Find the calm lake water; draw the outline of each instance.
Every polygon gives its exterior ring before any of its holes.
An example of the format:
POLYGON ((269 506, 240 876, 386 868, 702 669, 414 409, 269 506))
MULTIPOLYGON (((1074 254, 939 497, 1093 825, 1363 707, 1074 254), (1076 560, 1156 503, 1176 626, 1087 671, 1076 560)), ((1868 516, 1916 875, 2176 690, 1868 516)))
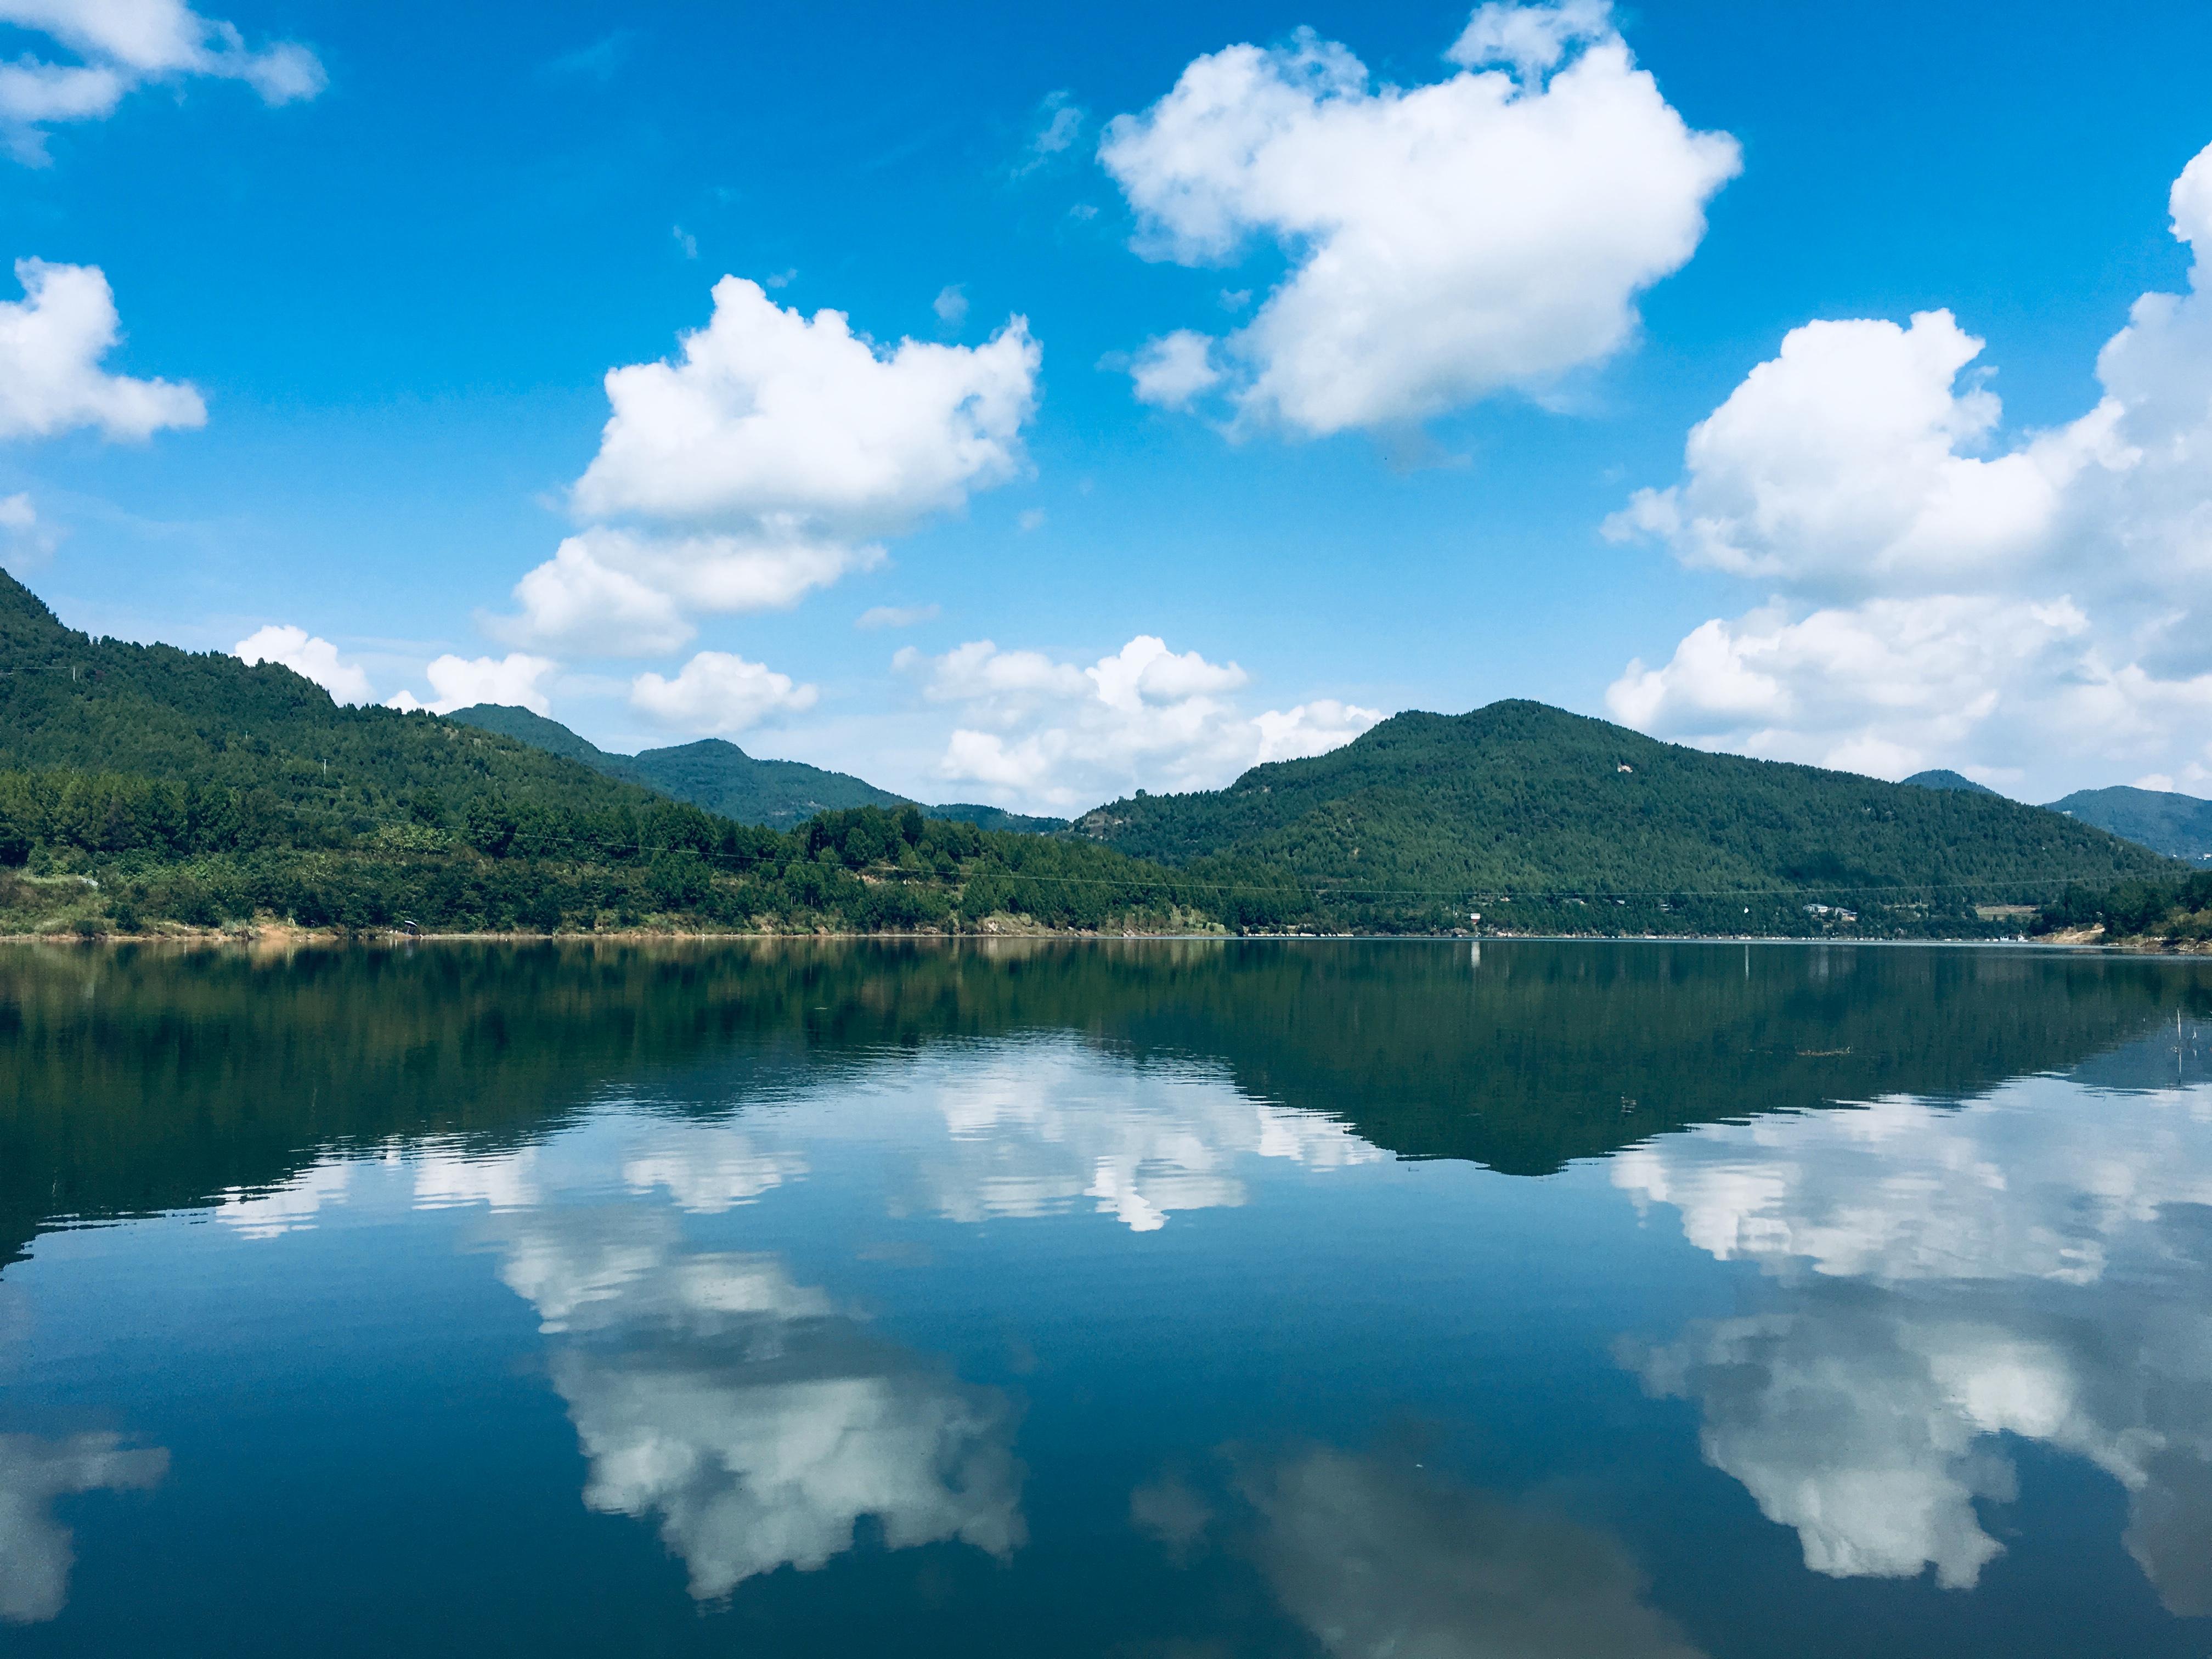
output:
POLYGON ((0 1651, 77 1655, 908 1654, 1689 1659, 1689 1656, 2183 1656, 2212 1653, 2212 963, 2010 950, 1538 942, 902 945, 785 942, 685 949, 433 946, 277 954, 9 948, 0 966, 0 1651))

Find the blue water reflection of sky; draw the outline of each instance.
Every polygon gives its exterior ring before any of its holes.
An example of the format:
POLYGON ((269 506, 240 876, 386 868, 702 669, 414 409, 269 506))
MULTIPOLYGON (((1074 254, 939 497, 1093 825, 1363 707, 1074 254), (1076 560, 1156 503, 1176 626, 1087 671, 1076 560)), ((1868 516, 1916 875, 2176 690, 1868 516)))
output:
POLYGON ((2027 1077, 1961 1103, 1901 1097, 1674 1133, 1539 1180, 1389 1156, 1332 1117, 1253 1099, 1206 1066, 1139 1065, 1066 1036, 949 1044, 879 1059, 752 1108, 616 1097, 546 1138, 489 1154, 437 1140, 349 1150, 281 1185, 165 1218, 46 1235, 0 1290, 0 1639, 33 1651, 120 1651, 161 1607, 184 1651, 278 1651, 285 1624, 319 1608, 347 1632, 328 1651, 374 1651, 412 1626, 583 1643, 629 1628, 685 1651, 736 1619, 763 1652, 817 1638, 988 1650, 1174 1650, 1571 1656, 1863 1652, 2075 1652, 2088 1632, 2141 1654, 2201 1651, 2212 1606, 2212 1086, 2189 1076, 2189 1030, 2094 1062, 2090 1078, 2027 1077))

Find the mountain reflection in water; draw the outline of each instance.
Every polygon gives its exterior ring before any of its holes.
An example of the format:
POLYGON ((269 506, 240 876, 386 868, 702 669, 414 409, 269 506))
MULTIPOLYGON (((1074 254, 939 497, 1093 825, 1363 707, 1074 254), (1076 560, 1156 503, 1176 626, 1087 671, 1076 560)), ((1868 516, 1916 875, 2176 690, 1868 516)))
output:
POLYGON ((232 951, 0 950, 0 1636, 27 1653, 275 1653, 312 1620, 321 1651, 872 1651, 1729 1659, 1729 1656, 2201 1654, 2212 1611, 2212 963, 2039 951, 1613 944, 838 944, 232 951))

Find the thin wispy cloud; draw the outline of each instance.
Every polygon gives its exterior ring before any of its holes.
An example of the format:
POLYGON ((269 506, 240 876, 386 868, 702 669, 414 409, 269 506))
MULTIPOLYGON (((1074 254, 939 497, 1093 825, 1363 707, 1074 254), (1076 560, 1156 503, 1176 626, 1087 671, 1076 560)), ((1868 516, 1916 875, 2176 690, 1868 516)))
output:
POLYGON ((629 60, 640 37, 635 30, 618 27, 589 44, 558 56, 539 65, 540 76, 551 81, 588 81, 601 84, 610 82, 629 60))

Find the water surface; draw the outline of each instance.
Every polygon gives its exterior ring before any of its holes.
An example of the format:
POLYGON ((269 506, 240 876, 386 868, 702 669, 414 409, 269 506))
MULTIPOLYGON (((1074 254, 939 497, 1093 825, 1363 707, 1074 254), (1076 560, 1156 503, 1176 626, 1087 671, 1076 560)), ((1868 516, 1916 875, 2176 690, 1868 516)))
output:
POLYGON ((2212 1651, 2212 963, 2026 950, 1514 942, 871 945, 771 941, 756 946, 438 947, 274 953, 9 948, 0 970, 0 1651, 70 1655, 897 1653, 1140 1656, 2181 1656, 2212 1651))

